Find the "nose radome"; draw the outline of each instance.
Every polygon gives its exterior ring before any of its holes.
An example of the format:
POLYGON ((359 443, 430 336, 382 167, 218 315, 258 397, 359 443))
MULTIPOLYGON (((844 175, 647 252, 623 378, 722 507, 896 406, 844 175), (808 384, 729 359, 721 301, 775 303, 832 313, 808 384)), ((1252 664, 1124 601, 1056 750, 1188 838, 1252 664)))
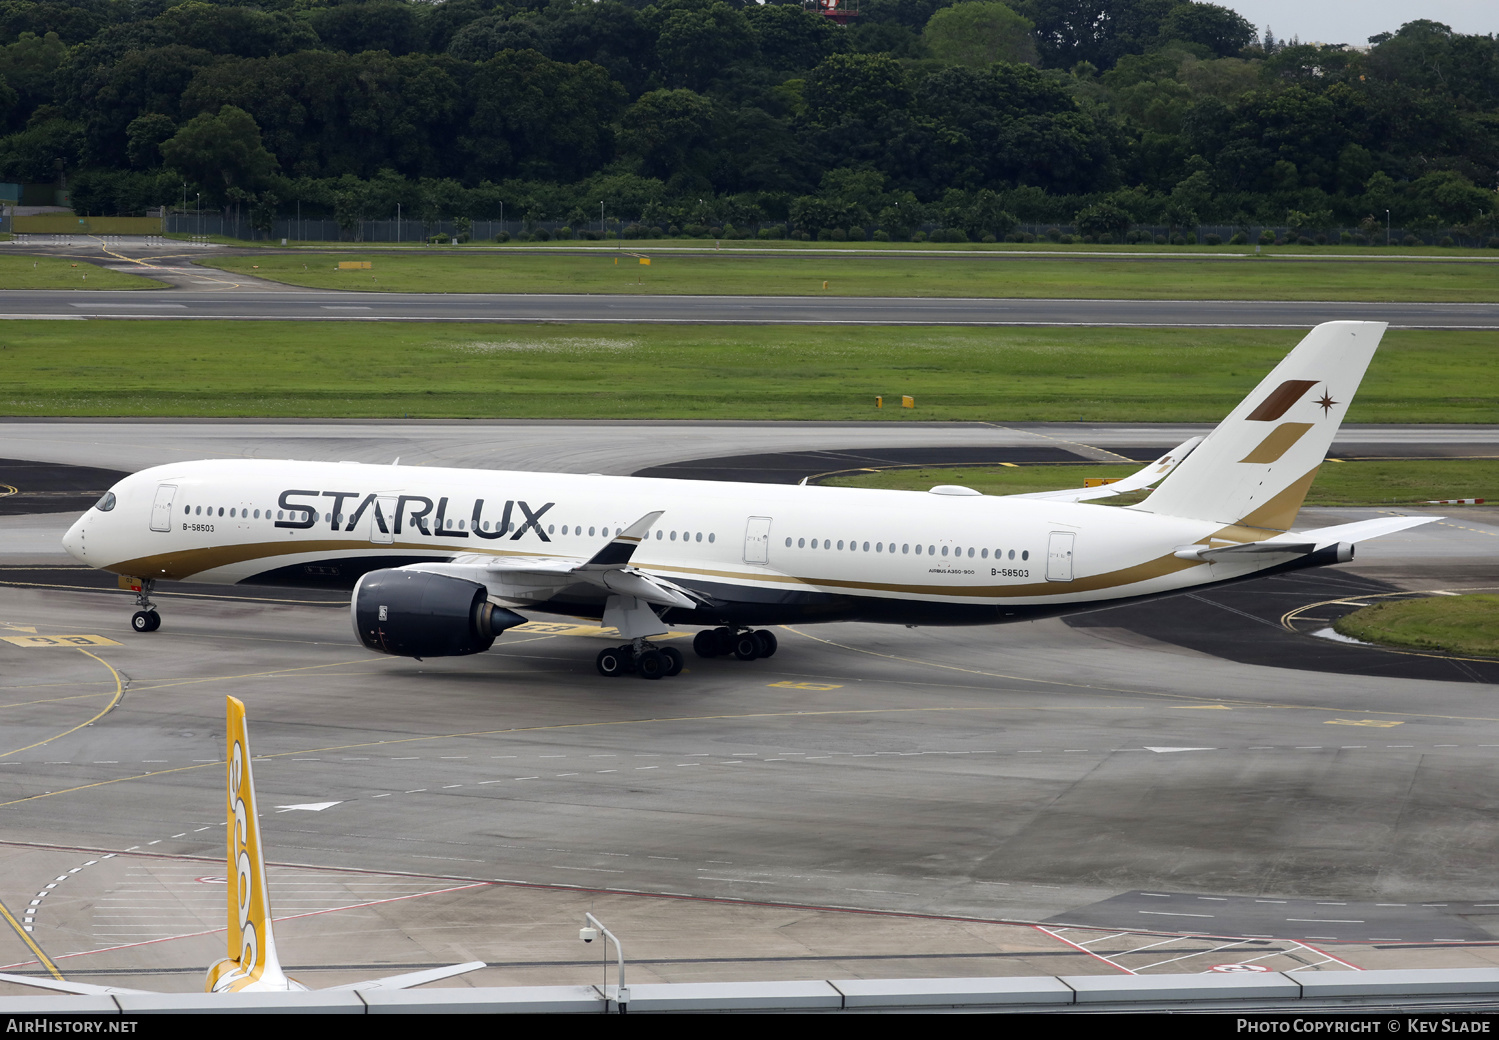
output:
POLYGON ((84 529, 87 517, 81 517, 68 530, 62 538, 62 546, 70 555, 82 562, 86 562, 86 550, 84 529))

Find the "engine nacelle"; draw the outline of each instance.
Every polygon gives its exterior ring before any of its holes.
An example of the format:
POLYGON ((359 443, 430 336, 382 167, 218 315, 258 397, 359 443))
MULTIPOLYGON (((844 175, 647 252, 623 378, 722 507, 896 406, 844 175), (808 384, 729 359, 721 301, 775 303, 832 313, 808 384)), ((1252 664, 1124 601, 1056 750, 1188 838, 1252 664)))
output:
POLYGON ((351 613, 356 636, 369 649, 383 653, 417 658, 466 655, 489 650, 499 632, 525 622, 524 616, 488 602, 486 588, 479 583, 442 574, 402 570, 379 570, 365 574, 355 587, 351 601, 351 613))

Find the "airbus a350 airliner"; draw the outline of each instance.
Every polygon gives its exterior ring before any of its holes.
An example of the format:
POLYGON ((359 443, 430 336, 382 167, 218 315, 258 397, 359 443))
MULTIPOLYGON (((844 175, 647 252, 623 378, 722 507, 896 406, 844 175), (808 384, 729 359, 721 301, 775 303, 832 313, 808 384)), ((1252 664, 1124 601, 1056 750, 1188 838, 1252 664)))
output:
POLYGON ((67 532, 63 545, 79 561, 117 573, 137 594, 136 631, 155 631, 161 619, 150 598, 155 581, 349 588, 356 637, 373 651, 420 658, 482 652, 529 610, 600 619, 628 642, 597 655, 599 672, 657 678, 681 671, 682 654, 649 641, 672 625, 706 625, 693 642, 697 653, 752 659, 775 653, 775 636, 757 626, 842 620, 936 626, 992 624, 1064 614, 1292 569, 1348 561, 1355 542, 1432 521, 1433 517, 1391 517, 1293 533, 1296 515, 1387 326, 1381 322, 1332 322, 1313 330, 1219 426, 1115 485, 1028 495, 988 496, 954 485, 916 492, 331 463, 214 460, 153 467, 121 480, 67 532), (1148 497, 1131 507, 1110 507, 1094 502, 1155 485, 1148 497))

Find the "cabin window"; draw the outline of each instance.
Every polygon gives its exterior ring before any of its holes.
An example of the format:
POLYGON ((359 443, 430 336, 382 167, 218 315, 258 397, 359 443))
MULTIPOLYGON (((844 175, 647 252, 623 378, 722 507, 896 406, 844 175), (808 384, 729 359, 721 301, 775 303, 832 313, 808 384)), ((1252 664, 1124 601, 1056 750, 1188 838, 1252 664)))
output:
POLYGON ((878 553, 883 552, 883 543, 878 541, 875 545, 875 551, 878 553))
POLYGON ((465 521, 461 520, 458 523, 459 530, 465 530, 465 521))
POLYGON ((709 543, 713 543, 715 541, 715 537, 714 533, 709 533, 708 538, 709 543))
POLYGON ((677 537, 677 532, 673 530, 670 534, 670 540, 676 541, 677 537))
POLYGON ((901 553, 905 554, 909 552, 909 543, 903 543, 901 553))
POLYGON ((981 558, 987 559, 989 551, 986 547, 985 549, 981 550, 981 558))
POLYGON ((867 541, 863 543, 863 551, 867 553, 870 549, 870 545, 867 541))
POLYGON ((797 548, 805 548, 805 541, 802 537, 797 540, 797 548))
POLYGON ((785 540, 785 546, 789 549, 792 545, 792 538, 788 537, 785 540))
POLYGON ((703 539, 703 534, 699 531, 695 536, 695 541, 700 543, 703 539))
POLYGON ((596 530, 594 526, 590 526, 589 533, 590 536, 594 536, 596 530))
POLYGON ((837 550, 843 550, 844 546, 844 540, 838 540, 837 545, 837 550))
POLYGON ((1026 551, 1022 551, 1021 558, 1023 560, 1028 560, 1029 556, 1028 550, 1026 551))
POLYGON ((921 555, 923 551, 921 546, 918 544, 915 551, 917 555, 921 555))
POLYGON ((942 554, 944 557, 948 555, 948 547, 943 545, 942 550, 942 554))

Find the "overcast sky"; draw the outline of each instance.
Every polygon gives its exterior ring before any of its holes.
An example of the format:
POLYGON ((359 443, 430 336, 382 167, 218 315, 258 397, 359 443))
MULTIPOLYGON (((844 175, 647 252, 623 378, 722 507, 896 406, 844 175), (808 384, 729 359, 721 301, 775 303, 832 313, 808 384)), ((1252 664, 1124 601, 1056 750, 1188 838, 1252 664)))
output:
POLYGON ((1464 34, 1491 34, 1499 31, 1499 4, 1492 0, 1327 0, 1309 3, 1304 0, 1214 0, 1224 6, 1229 7, 1254 24, 1262 35, 1268 23, 1278 40, 1299 36, 1302 42, 1343 43, 1364 45, 1369 37, 1381 32, 1395 32, 1403 23, 1422 18, 1444 23, 1464 34))

